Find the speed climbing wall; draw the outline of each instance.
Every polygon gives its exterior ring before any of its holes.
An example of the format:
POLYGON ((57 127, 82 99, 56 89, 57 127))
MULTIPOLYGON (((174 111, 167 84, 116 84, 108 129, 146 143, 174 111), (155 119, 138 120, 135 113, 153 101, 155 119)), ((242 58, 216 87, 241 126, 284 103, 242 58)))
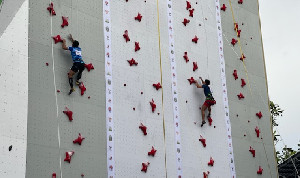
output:
MULTIPOLYGON (((29 67, 22 69, 29 78, 4 77, 9 81, 28 81, 28 85, 18 83, 10 88, 21 88, 23 105, 11 104, 10 108, 19 107, 24 109, 16 116, 12 110, 8 110, 12 119, 3 121, 2 128, 13 128, 0 131, 2 138, 6 138, 2 148, 5 162, 0 163, 0 175, 7 177, 26 177, 31 178, 50 177, 54 178, 65 177, 202 177, 277 177, 277 173, 268 104, 268 97, 258 11, 258 2, 249 0, 181 1, 167 0, 161 1, 151 0, 89 0, 85 2, 76 0, 60 1, 37 1, 29 0, 22 5, 25 15, 29 12, 29 22, 22 18, 24 25, 28 24, 28 42, 26 32, 21 38, 25 38, 24 51, 28 48, 28 53, 19 52, 25 57, 22 64, 29 67), (61 39, 67 39, 67 46, 72 45, 67 35, 71 33, 79 41, 86 67, 82 79, 82 84, 75 87, 75 92, 68 96, 69 88, 67 74, 72 64, 70 53, 61 48, 61 39), (194 83, 200 76, 211 81, 211 87, 216 103, 212 108, 211 119, 201 128, 201 107, 205 99, 202 89, 197 89, 194 83), (20 160, 16 167, 17 171, 13 169, 14 160, 20 160), (22 129, 16 129, 22 125, 22 129)), ((1 35, 1 49, 6 49, 4 43, 10 41, 21 41, 8 35, 1 35)), ((15 100, 11 96, 3 103, 15 100)), ((7 93, 6 84, 1 90, 7 93)), ((11 21, 11 29, 17 29, 11 21)), ((16 57, 12 56, 10 61, 15 61, 16 57)), ((0 13, 0 23, 4 19, 0 13)), ((3 117, 8 112, 2 110, 3 117)))

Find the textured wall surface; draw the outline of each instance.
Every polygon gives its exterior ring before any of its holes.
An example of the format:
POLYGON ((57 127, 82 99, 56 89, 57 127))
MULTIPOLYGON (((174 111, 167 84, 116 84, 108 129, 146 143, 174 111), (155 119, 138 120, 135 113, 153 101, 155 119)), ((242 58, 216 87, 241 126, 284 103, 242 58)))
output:
POLYGON ((224 13, 222 10, 222 20, 224 47, 224 52, 226 63, 226 72, 228 87, 229 107, 232 127, 233 143, 236 167, 237 177, 248 178, 256 177, 256 172, 260 166, 264 169, 262 177, 277 177, 277 172, 274 154, 274 147, 273 143, 269 109, 268 104, 268 97, 265 72, 260 26, 258 11, 258 1, 245 1, 241 5, 236 1, 232 1, 232 10, 229 1, 222 0, 220 4, 226 4, 227 9, 224 13), (237 35, 234 29, 234 19, 239 25, 239 29, 242 29, 240 42, 233 47, 230 43, 232 38, 237 39, 237 35), (254 159, 248 150, 251 145, 256 151, 256 156, 254 159), (232 74, 234 69, 238 70, 239 79, 235 80, 232 74), (258 139, 255 132, 256 125, 260 130, 260 136, 258 139), (247 84, 242 89, 241 84, 241 78, 245 79, 247 84), (237 96, 241 92, 244 94, 245 98, 240 101, 237 96), (260 110, 263 116, 260 120, 256 115, 260 110), (246 57, 243 63, 240 59, 242 52, 246 57))
MULTIPOLYGON (((103 30, 102 25, 102 2, 97 0, 90 0, 86 2, 74 0, 64 1, 53 0, 53 4, 57 15, 51 17, 46 9, 50 2, 45 0, 39 1, 32 1, 29 1, 29 70, 28 127, 28 135, 26 177, 33 178, 50 177, 54 171, 58 177, 80 177, 81 173, 88 177, 106 177, 106 156, 105 107, 104 60, 103 30), (62 50, 61 43, 55 44, 53 42, 52 36, 60 35, 65 39, 69 33, 73 34, 74 39, 78 40, 82 49, 83 60, 87 63, 93 63, 95 70, 88 72, 84 70, 82 80, 87 90, 85 94, 81 97, 79 87, 75 87, 76 91, 70 96, 68 95, 69 87, 67 76, 68 71, 72 65, 71 57, 69 51, 62 50), (80 132, 85 139, 81 146, 73 144, 73 140, 77 138, 80 132), (70 164, 64 161, 66 151, 75 151, 70 164), (73 112, 73 121, 70 122, 64 112, 66 106, 73 112), (62 28, 62 16, 69 16, 69 26, 62 28), (49 66, 45 65, 49 62, 49 66), (60 90, 59 94, 56 90, 60 90)), ((71 45, 71 43, 68 39, 66 44, 71 45)))
MULTIPOLYGON (((6 29, 0 35, 0 52, 1 56, 0 65, 0 83, 1 81, 0 90, 1 93, 0 98, 0 172, 0 177, 11 178, 20 178, 25 177, 26 163, 27 126, 27 112, 28 90, 28 31, 28 1, 26 1, 20 6, 9 6, 12 4, 6 4, 5 7, 15 13, 7 24, 1 21, 0 22, 0 31, 3 25, 6 25, 6 29), (9 146, 12 146, 10 152, 9 150, 9 146)), ((2 19, 5 14, 0 13, 0 20, 2 19)))

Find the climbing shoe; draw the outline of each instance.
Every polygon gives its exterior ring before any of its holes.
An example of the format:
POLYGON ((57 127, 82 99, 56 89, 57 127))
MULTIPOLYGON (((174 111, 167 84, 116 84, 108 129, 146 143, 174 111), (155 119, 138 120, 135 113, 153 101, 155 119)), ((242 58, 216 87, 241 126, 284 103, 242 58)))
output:
POLYGON ((80 85, 81 81, 80 83, 78 80, 74 83, 76 83, 76 85, 80 85))
POLYGON ((69 92, 69 95, 71 95, 71 93, 75 91, 74 87, 73 89, 72 87, 69 92))
POLYGON ((203 121, 202 121, 201 127, 203 127, 203 125, 207 122, 203 121))

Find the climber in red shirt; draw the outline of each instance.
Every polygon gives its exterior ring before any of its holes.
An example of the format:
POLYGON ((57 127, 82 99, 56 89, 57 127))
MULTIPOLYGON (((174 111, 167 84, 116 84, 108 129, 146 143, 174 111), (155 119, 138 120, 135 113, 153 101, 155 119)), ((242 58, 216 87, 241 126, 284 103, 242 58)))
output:
POLYGON ((208 107, 209 114, 208 112, 208 117, 210 117, 211 113, 211 106, 215 104, 216 104, 216 102, 213 97, 209 86, 210 84, 210 80, 206 79, 204 82, 201 76, 200 79, 202 81, 202 85, 199 84, 197 80, 195 84, 197 88, 202 88, 204 89, 204 93, 206 97, 206 99, 201 108, 202 118, 202 122, 201 127, 206 123, 205 120, 205 111, 208 107))

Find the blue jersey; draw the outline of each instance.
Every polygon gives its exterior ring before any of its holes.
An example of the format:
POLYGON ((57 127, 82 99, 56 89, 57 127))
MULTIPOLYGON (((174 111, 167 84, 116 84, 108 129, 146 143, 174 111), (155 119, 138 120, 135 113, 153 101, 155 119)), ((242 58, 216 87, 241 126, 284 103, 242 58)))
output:
POLYGON ((203 90, 204 88, 204 93, 206 97, 212 96, 211 95, 211 91, 208 85, 202 85, 203 90))
POLYGON ((72 59, 74 63, 77 62, 84 63, 82 59, 81 50, 81 48, 79 47, 69 47, 69 49, 71 53, 72 59))

